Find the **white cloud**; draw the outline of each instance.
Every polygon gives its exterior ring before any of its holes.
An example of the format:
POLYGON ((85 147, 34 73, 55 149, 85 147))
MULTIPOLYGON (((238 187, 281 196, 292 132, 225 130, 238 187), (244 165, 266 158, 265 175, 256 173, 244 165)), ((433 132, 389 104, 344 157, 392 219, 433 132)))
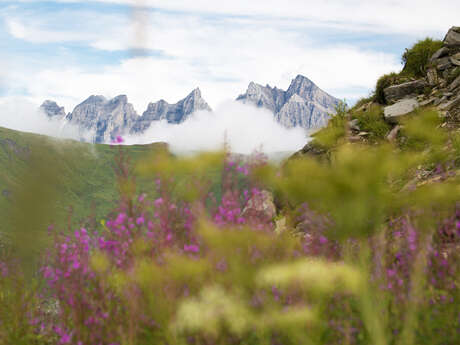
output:
POLYGON ((93 134, 82 132, 76 127, 65 122, 64 119, 50 119, 40 110, 36 104, 27 98, 23 97, 17 98, 13 97, 7 98, 0 98, 0 127, 8 128, 19 131, 45 135, 57 138, 61 138, 78 140, 83 139, 89 140, 93 134))
POLYGON ((400 69, 399 55, 373 49, 374 42, 353 41, 354 35, 377 33, 407 35, 420 39, 427 34, 441 36, 457 19, 460 8, 459 1, 352 1, 264 0, 242 0, 226 1, 204 0, 133 1, 125 0, 98 0, 107 3, 142 4, 153 7, 153 11, 116 11, 98 12, 86 6, 86 1, 56 0, 54 2, 82 2, 78 10, 63 7, 49 13, 22 10, 18 7, 3 12, 8 31, 14 38, 33 43, 60 43, 65 50, 67 43, 74 42, 106 52, 112 52, 135 48, 144 48, 162 52, 166 57, 131 57, 119 62, 107 60, 105 65, 98 67, 81 64, 76 56, 56 62, 56 58, 43 68, 44 61, 31 63, 20 56, 2 62, 1 81, 10 94, 25 93, 37 104, 51 97, 69 110, 91 94, 101 94, 110 97, 126 93, 141 114, 148 103, 162 98, 172 103, 184 97, 195 87, 200 86, 204 97, 212 107, 227 99, 233 99, 245 90, 250 81, 286 88, 295 74, 302 74, 336 97, 350 99, 366 96, 380 75, 400 69), (351 39, 346 43, 337 43, 322 38, 346 31, 351 39))
POLYGON ((270 154, 277 153, 291 154, 304 146, 307 140, 307 134, 305 130, 300 128, 292 129, 286 129, 275 121, 273 115, 269 111, 232 101, 221 104, 214 112, 201 111, 195 114, 185 122, 179 125, 162 122, 153 123, 147 131, 139 136, 126 137, 126 144, 145 144, 155 142, 168 142, 172 150, 177 153, 184 153, 202 151, 213 151, 222 149, 225 141, 229 144, 232 152, 246 154, 259 150, 270 154))
MULTIPOLYGON (((109 14, 107 18, 98 14, 96 18, 105 23, 99 30, 92 26, 91 16, 86 12, 87 28, 78 34, 86 36, 88 45, 108 51, 140 47, 166 52, 168 57, 129 58, 116 65, 111 64, 96 71, 77 65, 52 67, 27 73, 26 77, 21 69, 10 76, 11 84, 21 84, 37 102, 50 97, 64 105, 68 111, 78 103, 91 94, 101 94, 110 97, 126 93, 139 112, 143 111, 149 102, 163 98, 170 102, 175 102, 184 97, 194 88, 200 86, 204 97, 212 107, 226 99, 233 99, 245 90, 250 81, 287 88, 292 78, 299 74, 307 76, 325 90, 340 98, 350 98, 350 89, 368 90, 374 86, 376 80, 381 74, 399 69, 400 65, 397 57, 393 55, 364 49, 358 46, 339 44, 319 44, 305 27, 295 28, 273 25, 262 22, 230 18, 220 21, 208 20, 198 16, 155 13, 146 27, 144 39, 133 44, 129 37, 136 32, 135 28, 124 27, 125 35, 117 35, 119 27, 114 24, 123 22, 109 14)), ((32 20, 27 20, 32 29, 20 32, 39 32, 40 25, 32 20)), ((49 33, 40 35, 41 39, 52 39, 66 35, 49 33)), ((36 34, 30 34, 28 39, 33 40, 36 34)), ((70 17, 72 13, 67 13, 64 18, 70 17)))
MULTIPOLYGON (((312 22, 316 24, 327 23, 353 29, 365 29, 372 32, 397 33, 416 35, 435 31, 444 32, 451 26, 456 24, 460 10, 460 3, 456 0, 407 0, 403 1, 385 0, 374 1, 362 0, 331 0, 327 1, 307 0, 285 0, 281 2, 277 0, 235 0, 231 1, 197 0, 95 0, 99 2, 150 7, 160 9, 187 12, 229 15, 279 17, 289 18, 312 22)), ((73 2, 86 2, 81 0, 57 0, 56 2, 68 3, 73 2)))

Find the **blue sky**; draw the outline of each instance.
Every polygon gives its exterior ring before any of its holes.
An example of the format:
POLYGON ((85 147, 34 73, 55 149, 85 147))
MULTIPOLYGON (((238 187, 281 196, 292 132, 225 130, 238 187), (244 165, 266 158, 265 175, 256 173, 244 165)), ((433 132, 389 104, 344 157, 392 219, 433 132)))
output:
POLYGON ((54 99, 68 110, 91 94, 100 94, 110 97, 126 93, 139 113, 145 109, 148 103, 162 98, 174 102, 184 97, 194 88, 199 86, 205 99, 214 107, 227 99, 232 99, 244 92, 250 81, 286 88, 297 74, 303 74, 334 96, 352 101, 369 94, 379 75, 401 69, 400 56, 404 49, 419 39, 429 36, 442 39, 450 26, 458 25, 459 1, 390 1, 332 0, 325 2, 302 0, 235 0, 231 2, 211 0, 109 0, 89 1, 67 0, 44 1, 34 0, 0 1, 0 100, 23 97, 39 105, 44 99, 54 99))

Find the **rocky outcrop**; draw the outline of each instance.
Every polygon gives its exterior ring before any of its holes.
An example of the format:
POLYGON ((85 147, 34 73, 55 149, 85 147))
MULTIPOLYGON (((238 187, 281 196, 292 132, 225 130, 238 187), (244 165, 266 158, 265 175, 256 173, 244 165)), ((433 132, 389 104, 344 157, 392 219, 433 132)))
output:
POLYGON ((276 215, 276 207, 274 203, 274 198, 272 193, 266 190, 262 190, 252 196, 248 201, 246 205, 241 214, 242 217, 248 218, 255 217, 253 218, 264 219, 271 221, 276 215))
POLYGON ((40 107, 40 110, 46 115, 50 118, 64 118, 66 115, 64 107, 60 107, 56 102, 50 100, 46 100, 40 107))
POLYGON ((452 48, 460 47, 460 27, 452 27, 448 32, 445 37, 443 41, 446 47, 454 47, 452 48))
POLYGON ((75 107, 72 113, 68 114, 66 118, 69 122, 85 130, 94 131, 94 141, 97 143, 106 143, 114 141, 117 135, 122 135, 127 133, 127 129, 131 128, 137 119, 138 116, 133 107, 128 101, 127 96, 121 95, 109 100, 102 96, 94 96, 94 95, 75 107))
POLYGON ((245 94, 240 95, 236 100, 248 104, 253 104, 258 107, 265 108, 271 111, 278 122, 287 128, 300 127, 308 129, 315 128, 319 128, 325 126, 331 115, 335 113, 335 107, 339 104, 339 100, 331 96, 319 88, 310 80, 304 76, 298 75, 291 83, 287 91, 282 90, 275 87, 273 88, 268 85, 264 86, 251 82, 245 94))
POLYGON ((150 103, 147 109, 141 117, 137 118, 131 129, 131 133, 137 133, 145 131, 150 126, 153 121, 165 120, 169 123, 176 124, 182 123, 190 117, 194 112, 202 110, 211 111, 211 109, 204 99, 202 98, 200 89, 198 88, 190 93, 187 97, 175 104, 170 104, 163 100, 155 103, 150 103))
POLYGON ((394 102, 403 98, 416 95, 422 93, 427 83, 422 79, 419 80, 411 81, 402 84, 390 86, 384 89, 385 100, 390 103, 394 102))
POLYGON ((460 27, 452 27, 445 36, 442 47, 437 51, 433 55, 430 59, 425 78, 411 81, 397 85, 393 85, 384 89, 385 99, 390 103, 397 103, 392 106, 385 108, 385 118, 391 122, 396 118, 412 111, 415 106, 436 106, 440 111, 443 116, 451 122, 460 123, 460 27))
POLYGON ((384 108, 384 115, 385 119, 389 122, 395 122, 400 117, 408 114, 412 112, 419 107, 419 102, 415 99, 403 99, 392 105, 384 108))

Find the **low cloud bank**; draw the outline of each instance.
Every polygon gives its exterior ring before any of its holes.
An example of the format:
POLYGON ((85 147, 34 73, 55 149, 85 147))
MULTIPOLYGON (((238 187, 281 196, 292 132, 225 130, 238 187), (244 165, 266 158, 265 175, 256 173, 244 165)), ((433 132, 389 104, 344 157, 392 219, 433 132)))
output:
POLYGON ((214 112, 201 111, 196 113, 183 124, 169 124, 164 121, 153 123, 145 132, 140 135, 129 136, 125 138, 125 144, 144 144, 156 142, 168 142, 172 151, 178 153, 191 153, 201 151, 209 151, 222 149, 225 142, 229 145, 232 152, 244 154, 249 154, 257 150, 270 154, 284 153, 291 153, 303 147, 308 139, 307 132, 302 128, 287 129, 276 122, 271 112, 252 106, 233 101, 223 102, 214 112))
POLYGON ((14 98, 0 99, 0 127, 3 127, 19 131, 40 134, 63 139, 72 139, 76 140, 91 141, 92 133, 82 131, 76 126, 70 124, 63 119, 53 119, 48 117, 35 103, 31 102, 25 98, 14 98))
MULTIPOLYGON (((270 157, 278 158, 288 155, 304 146, 308 139, 308 132, 301 128, 287 129, 276 122, 272 113, 267 110, 233 101, 223 102, 214 112, 201 111, 196 113, 183 124, 169 124, 165 121, 154 122, 143 134, 124 136, 124 145, 145 144, 157 142, 165 142, 169 144, 172 151, 177 154, 191 154, 202 151, 214 151, 222 149, 225 142, 234 153, 249 154, 257 150, 265 153, 270 157)), ((92 142, 94 135, 87 131, 83 131, 62 119, 51 119, 41 111, 37 105, 24 98, 0 99, 0 127, 9 128, 15 130, 40 134, 60 138, 92 142)))

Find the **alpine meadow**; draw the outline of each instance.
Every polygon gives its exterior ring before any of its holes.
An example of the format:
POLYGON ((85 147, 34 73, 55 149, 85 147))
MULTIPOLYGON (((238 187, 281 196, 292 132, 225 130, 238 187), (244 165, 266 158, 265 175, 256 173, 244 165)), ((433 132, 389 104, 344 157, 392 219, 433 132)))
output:
POLYGON ((456 1, 420 2, 311 1, 243 1, 227 2, 170 0, 6 1, 0 4, 1 39, 0 74, 0 345, 435 345, 460 345, 460 45, 459 6, 456 1))

